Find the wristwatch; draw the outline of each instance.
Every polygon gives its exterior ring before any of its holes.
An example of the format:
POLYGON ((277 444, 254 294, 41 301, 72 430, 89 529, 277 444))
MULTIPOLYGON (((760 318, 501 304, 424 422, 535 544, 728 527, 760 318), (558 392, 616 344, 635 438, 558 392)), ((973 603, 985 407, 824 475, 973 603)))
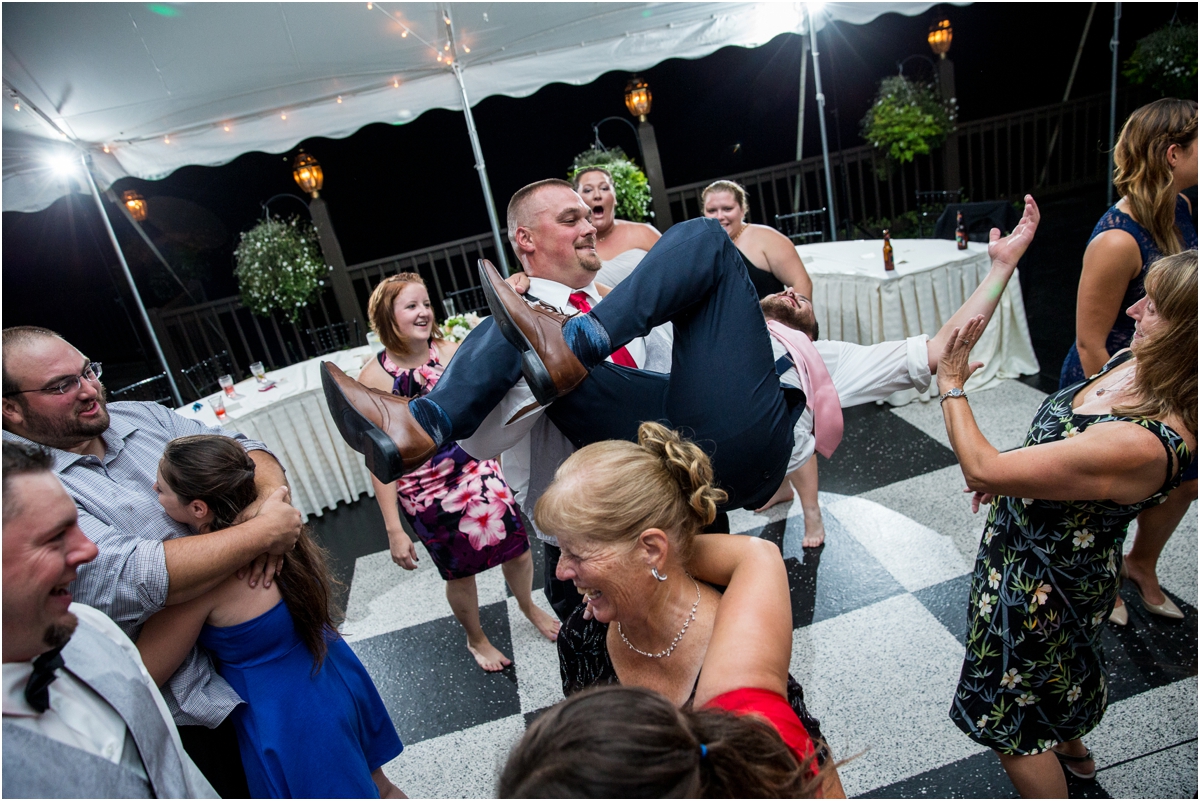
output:
POLYGON ((963 389, 955 387, 940 396, 939 403, 943 403, 948 398, 967 398, 967 396, 963 389))

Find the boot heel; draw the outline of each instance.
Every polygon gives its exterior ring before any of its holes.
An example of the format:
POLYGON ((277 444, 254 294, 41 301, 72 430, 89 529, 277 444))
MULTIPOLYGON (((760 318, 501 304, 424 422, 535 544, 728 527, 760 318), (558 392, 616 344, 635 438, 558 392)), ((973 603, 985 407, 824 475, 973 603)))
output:
POLYGON ((558 398, 558 390, 540 358, 530 349, 522 354, 522 372, 535 398, 541 406, 546 406, 558 398))
POLYGON ((363 432, 364 446, 362 451, 369 471, 383 483, 387 484, 397 480, 404 474, 402 457, 391 438, 377 429, 368 429, 363 432))

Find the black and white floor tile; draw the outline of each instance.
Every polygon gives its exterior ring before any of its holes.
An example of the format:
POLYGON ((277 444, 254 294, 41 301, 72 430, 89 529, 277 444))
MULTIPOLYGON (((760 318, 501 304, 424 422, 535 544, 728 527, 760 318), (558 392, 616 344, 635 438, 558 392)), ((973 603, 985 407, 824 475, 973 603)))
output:
MULTIPOLYGON (((969 576, 983 521, 971 514, 937 404, 916 404, 896 409, 872 405, 847 411, 845 441, 832 460, 821 462, 821 502, 828 535, 823 548, 806 551, 800 546, 804 529, 798 501, 761 514, 732 513, 732 530, 769 538, 781 545, 791 576, 794 626, 792 667, 838 758, 856 757, 840 770, 848 795, 868 797, 1011 797, 1015 795, 995 756, 962 735, 946 716, 962 660, 969 576)), ((446 602, 441 579, 426 558, 413 574, 392 565, 374 500, 367 498, 328 513, 315 524, 347 586, 344 633, 374 678, 407 747, 385 772, 413 797, 491 797, 502 761, 534 715, 562 697, 555 651, 522 615, 497 569, 477 577, 483 624, 492 642, 514 660, 514 666, 498 674, 483 674, 465 648, 465 638, 446 602)), ((1131 585, 1124 589, 1132 623, 1104 635, 1112 687, 1111 705, 1101 725, 1086 739, 1100 767, 1096 783, 1071 782, 1075 797, 1195 797, 1197 792, 1197 527, 1194 507, 1164 551, 1159 572, 1164 586, 1188 616, 1179 624, 1145 614, 1131 585)), ((991 442, 1001 449, 1017 447, 1044 393, 1016 380, 972 397, 973 408, 991 442)), ((535 544, 536 576, 541 576, 541 547, 535 544)))

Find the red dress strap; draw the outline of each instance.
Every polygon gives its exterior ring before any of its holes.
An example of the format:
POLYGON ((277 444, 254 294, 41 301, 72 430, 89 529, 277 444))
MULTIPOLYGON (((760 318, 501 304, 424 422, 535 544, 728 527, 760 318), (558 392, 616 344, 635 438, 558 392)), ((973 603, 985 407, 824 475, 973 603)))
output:
MULTIPOLYGON (((705 704, 705 708, 721 708, 739 715, 758 715, 773 726, 801 763, 813 755, 814 743, 785 696, 760 688, 740 688, 715 697, 705 704)), ((817 768, 815 759, 809 771, 814 774, 817 768)))

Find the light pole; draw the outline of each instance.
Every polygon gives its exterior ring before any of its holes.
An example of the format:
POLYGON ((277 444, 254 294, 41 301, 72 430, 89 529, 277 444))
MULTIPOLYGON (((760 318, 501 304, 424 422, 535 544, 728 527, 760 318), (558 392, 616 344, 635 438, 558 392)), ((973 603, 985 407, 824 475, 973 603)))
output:
MULTIPOLYGON (((944 18, 934 22, 928 33, 927 40, 932 50, 938 57, 937 69, 939 81, 939 93, 944 102, 955 103, 956 97, 954 67, 953 62, 946 55, 952 43, 953 31, 950 21, 944 18)), ((946 191, 957 192, 961 190, 957 133, 952 129, 948 134, 942 147, 944 187, 946 191)))
POLYGON ((812 7, 808 6, 809 27, 814 74, 814 81, 818 106, 818 118, 821 137, 827 199, 826 204, 828 212, 830 227, 830 237, 832 241, 837 241, 837 228, 835 216, 833 188, 825 114, 825 98, 822 87, 819 63, 819 53, 815 21, 812 16, 812 7))
POLYGON ((651 108, 652 96, 648 83, 634 75, 628 82, 625 92, 625 103, 630 113, 639 118, 637 133, 647 178, 651 190, 655 224, 659 230, 665 232, 673 223, 669 203, 666 192, 654 128, 648 121, 647 117, 651 108))
MULTIPOLYGON (((355 296, 353 285, 348 275, 344 258, 324 200, 318 194, 323 185, 323 170, 316 158, 301 149, 293 162, 292 174, 297 185, 312 198, 308 205, 309 212, 317 232, 319 242, 325 258, 331 269, 330 280, 339 311, 344 321, 356 320, 362 315, 355 296)), ((366 344, 361 332, 364 327, 360 326, 358 345, 366 344)))

